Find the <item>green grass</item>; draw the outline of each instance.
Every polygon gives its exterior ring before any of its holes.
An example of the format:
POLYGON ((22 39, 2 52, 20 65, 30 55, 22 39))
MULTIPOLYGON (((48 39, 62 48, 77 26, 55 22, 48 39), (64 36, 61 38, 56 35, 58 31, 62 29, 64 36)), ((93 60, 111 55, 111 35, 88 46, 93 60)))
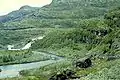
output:
POLYGON ((120 71, 119 67, 120 68, 119 64, 120 66, 120 61, 119 63, 120 59, 116 59, 118 60, 109 61, 105 62, 107 61, 100 62, 99 60, 98 66, 93 67, 93 68, 92 72, 91 69, 86 72, 89 72, 89 74, 85 77, 80 80, 119 80, 120 78, 119 73, 120 75, 119 69, 120 71))
MULTIPOLYGON (((57 5, 53 4, 47 6, 50 7, 50 14, 48 13, 49 9, 46 7, 42 8, 41 14, 35 14, 40 17, 42 17, 41 21, 37 20, 31 19, 30 20, 26 19, 25 20, 20 22, 21 26, 24 27, 24 24, 26 25, 25 27, 29 26, 31 23, 34 28, 35 26, 43 28, 38 28, 43 31, 46 36, 41 40, 35 41, 34 45, 33 43, 31 49, 31 50, 46 51, 51 52, 59 56, 64 56, 65 60, 58 63, 53 64, 45 66, 40 68, 28 70, 24 70, 19 73, 23 76, 18 78, 14 78, 6 79, 7 80, 48 80, 48 78, 55 74, 59 72, 61 72, 65 69, 69 68, 76 71, 76 76, 85 76, 80 79, 85 80, 120 80, 120 75, 119 77, 120 71, 120 57, 119 59, 120 51, 120 32, 119 28, 120 19, 119 15, 120 15, 119 7, 116 12, 116 10, 105 15, 104 20, 103 18, 99 16, 100 18, 101 19, 96 18, 88 19, 85 18, 95 17, 100 14, 98 13, 101 11, 94 13, 94 10, 97 11, 99 7, 100 11, 101 9, 101 8, 105 7, 109 8, 110 5, 114 5, 114 7, 117 3, 117 1, 112 4, 110 3, 113 1, 106 1, 103 3, 96 2, 92 1, 92 4, 89 4, 95 7, 94 9, 90 7, 86 9, 85 10, 85 6, 81 8, 83 8, 83 15, 85 11, 87 15, 82 18, 85 20, 78 19, 76 18, 81 18, 81 14, 80 11, 75 11, 73 10, 76 5, 75 5, 71 7, 67 4, 65 3, 66 1, 70 3, 72 3, 67 0, 65 1, 63 0, 61 4, 57 5), (72 66, 73 61, 81 58, 90 56, 91 54, 92 56, 92 66, 86 69, 79 69, 72 66), (66 9, 62 11, 63 14, 58 14, 60 9, 66 9), (117 56, 117 58, 113 59, 109 57, 111 56, 113 57, 117 56), (90 15, 91 9, 93 9, 93 13, 91 14, 90 15), (105 3, 109 3, 109 6, 105 5, 105 3), (73 14, 72 15, 70 11, 68 10, 71 9, 73 14), (41 16, 42 13, 47 13, 45 14, 41 16), (26 20, 29 24, 26 24, 26 20), (49 22, 47 23, 43 21, 45 21, 49 22), (53 27, 51 28, 46 28, 48 27, 53 27), (63 5, 67 5, 66 7, 63 5), (60 7, 58 6, 62 6, 62 8, 60 7), (96 15, 92 15, 94 14, 98 14, 96 15), (112 22, 112 24, 108 23, 112 22), (43 22, 43 24, 39 24, 42 23, 43 22), (60 27, 65 27, 63 28, 60 27)), ((38 58, 39 54, 32 53, 27 52, 26 54, 23 52, 18 52, 18 55, 20 58, 16 58, 16 60, 21 59, 21 62, 28 61, 32 62, 32 61, 41 59, 43 57, 39 57, 38 58), (26 55, 24 59, 23 55, 26 55)), ((2 52, 1 51, 2 57, 4 53, 4 55, 9 55, 7 54, 11 55, 7 57, 13 57, 13 55, 17 53, 17 52, 6 52, 8 53, 2 52)), ((32 30, 33 34, 31 37, 30 34, 31 35, 28 30, 28 34, 25 37, 29 35, 30 38, 34 35, 36 34, 38 35, 39 34, 39 30, 32 30)), ((10 25, 18 25, 17 21, 12 23, 11 22, 5 24, 10 25)), ((8 59, 12 59, 13 58, 8 58, 8 59)), ((83 5, 82 3, 79 5, 83 5)), ((58 4, 57 2, 54 3, 58 4)), ((21 34, 24 34, 24 30, 23 33, 21 34)), ((79 9, 78 6, 77 9, 79 9)))
POLYGON ((61 72, 65 69, 69 69, 73 66, 71 66, 71 62, 68 60, 66 59, 59 62, 60 63, 55 63, 48 65, 45 66, 40 68, 28 70, 24 70, 20 72, 22 76, 23 75, 24 76, 13 78, 0 79, 1 80, 48 80, 48 78, 52 77, 50 76, 59 72, 61 72))
POLYGON ((46 56, 42 54, 38 53, 35 53, 29 50, 23 50, 19 51, 0 51, 0 65, 7 65, 14 64, 18 64, 22 63, 20 64, 25 63, 35 62, 47 60, 51 59, 51 57, 46 55, 46 56))
POLYGON ((33 38, 35 38, 43 35, 44 33, 45 32, 40 29, 25 29, 23 30, 0 30, 0 36, 1 36, 0 40, 0 44, 4 46, 3 48, 6 49, 7 45, 15 45, 16 48, 20 48, 24 46, 27 42, 33 38))

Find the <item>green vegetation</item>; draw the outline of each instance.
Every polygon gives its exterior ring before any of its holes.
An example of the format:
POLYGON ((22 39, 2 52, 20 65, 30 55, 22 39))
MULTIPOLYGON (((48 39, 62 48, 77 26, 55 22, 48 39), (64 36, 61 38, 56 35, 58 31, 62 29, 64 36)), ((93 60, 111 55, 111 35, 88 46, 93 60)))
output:
POLYGON ((45 33, 45 31, 40 29, 24 29, 22 30, 0 30, 0 34, 1 38, 0 39, 0 45, 3 45, 1 47, 2 49, 6 49, 7 47, 7 45, 13 45, 14 43, 15 47, 15 48, 19 48, 23 47, 27 42, 28 44, 28 41, 33 39, 34 38, 41 36, 45 33))
POLYGON ((118 65, 120 65, 119 60, 120 62, 120 59, 116 60, 114 60, 112 61, 99 63, 99 66, 97 66, 94 68, 90 70, 86 71, 88 72, 89 71, 90 74, 84 78, 80 79, 83 80, 119 80, 120 78, 119 74, 120 74, 119 70, 120 66, 118 65))
POLYGON ((119 7, 117 8, 116 8, 112 10, 110 10, 108 14, 105 15, 106 22, 108 25, 108 26, 113 28, 120 27, 119 22, 120 24, 120 18, 118 17, 120 17, 119 13, 120 15, 120 11, 119 7))
POLYGON ((49 65, 36 69, 29 70, 25 71, 27 70, 24 70, 20 72, 21 75, 25 75, 24 76, 17 78, 1 79, 4 80, 48 80, 49 77, 54 74, 58 72, 62 72, 65 68, 71 68, 71 64, 69 60, 62 60, 61 62, 49 65))
POLYGON ((115 7, 119 6, 120 2, 119 0, 100 0, 96 1, 92 0, 91 1, 87 0, 57 0, 53 0, 52 3, 41 8, 37 8, 31 7, 24 7, 17 11, 15 11, 6 16, 11 18, 13 18, 9 20, 10 19, 8 18, 8 20, 6 23, 3 24, 9 29, 10 28, 32 28, 30 27, 39 28, 54 27, 76 27, 75 23, 76 24, 79 23, 79 20, 84 19, 88 19, 98 17, 96 18, 101 18, 108 10, 114 7, 115 7), (29 10, 24 10, 25 8, 29 10), (11 15, 13 14, 14 16, 11 15), (22 14, 24 15, 19 15, 22 14))
POLYGON ((6 48, 3 46, 10 44, 14 44, 22 42, 24 43, 25 42, 30 38, 38 35, 42 33, 43 34, 43 32, 41 32, 39 28, 73 28, 78 27, 82 28, 86 26, 87 24, 87 27, 96 26, 96 25, 104 28, 105 24, 104 26, 102 17, 110 8, 117 7, 120 3, 120 1, 118 0, 101 0, 97 1, 91 0, 92 1, 86 0, 65 0, 53 0, 52 3, 41 8, 32 7, 28 6, 24 6, 19 9, 19 10, 11 12, 11 13, 5 16, 2 16, 2 23, 4 26, 5 27, 0 27, 1 29, 5 29, 5 32, 4 30, 0 30, 0 36, 2 36, 1 40, 0 38, 1 45, 0 46, 2 48, 6 48), (39 29, 34 31, 34 27, 35 28, 39 29), (26 34, 26 29, 30 29, 27 32, 26 34), (99 23, 95 25, 94 24, 94 23, 99 23), (19 30, 21 31, 16 31, 19 30), (5 19, 5 23, 4 21, 5 19), (13 15, 15 16, 12 16, 13 15))
POLYGON ((75 28, 68 30, 60 30, 52 32, 46 36, 46 37, 39 41, 37 41, 32 45, 32 49, 43 49, 49 51, 55 52, 55 54, 62 56, 64 56, 70 59, 80 58, 83 57, 91 55, 93 55, 93 61, 92 59, 93 65, 93 66, 89 68, 84 70, 78 69, 76 75, 81 76, 87 75, 88 76, 81 78, 84 80, 98 80, 105 79, 103 80, 114 79, 119 80, 120 78, 118 74, 119 74, 119 61, 120 57, 119 50, 120 46, 119 45, 119 37, 120 33, 119 26, 117 26, 119 22, 119 14, 116 14, 117 11, 119 13, 119 8, 117 8, 115 13, 114 9, 106 14, 104 19, 105 19, 103 23, 99 22, 100 24, 99 26, 97 21, 95 24, 93 20, 91 23, 91 20, 86 23, 88 23, 91 25, 85 25, 85 29, 84 27, 79 29, 80 28, 75 28), (114 14, 116 19, 117 17, 117 21, 113 19, 112 20, 114 14), (115 70, 116 75, 111 71, 115 70), (106 17, 111 17, 110 19, 106 17), (112 13, 112 15, 109 14, 112 13), (111 24, 111 25, 109 24, 110 22, 111 24))
POLYGON ((40 68, 20 71, 21 77, 2 79, 3 80, 48 80, 51 76, 61 72, 66 69, 70 69, 75 71, 76 72, 75 76, 82 77, 79 79, 84 80, 119 80, 120 78, 119 73, 120 75, 120 24, 119 26, 120 20, 120 9, 119 7, 117 7, 120 1, 118 0, 97 0, 99 1, 91 0, 53 0, 53 2, 49 5, 43 7, 33 12, 23 19, 19 21, 17 21, 11 22, 13 21, 7 22, 0 25, 6 27, 10 27, 13 29, 13 25, 17 30, 8 30, 8 32, 6 33, 7 30, 3 30, 0 34, 5 36, 3 36, 0 40, 3 41, 6 39, 11 42, 2 42, 1 41, 0 46, 11 43, 9 44, 17 43, 15 44, 19 45, 17 41, 24 42, 24 43, 28 40, 33 38, 33 37, 41 35, 45 35, 45 36, 42 40, 38 40, 33 43, 31 48, 29 50, 21 51, 1 51, 0 54, 0 62, 1 64, 18 63, 23 63, 37 61, 46 60, 50 59, 49 57, 45 56, 44 58, 39 54, 34 53, 33 51, 44 51, 51 52, 56 55, 60 56, 64 56, 64 60, 60 61, 60 62, 48 65, 40 68), (75 61, 82 58, 88 57, 91 56, 92 64, 92 66, 88 68, 84 69, 73 67, 75 66, 71 64, 75 61), (11 35, 14 31, 15 35, 11 35), (21 28, 25 28, 27 29, 23 29, 19 30, 21 28), (9 33, 10 33, 10 35, 6 35, 9 33))
POLYGON ((16 64, 24 63, 28 63, 33 62, 42 61, 51 59, 51 57, 50 56, 46 56, 40 53, 36 53, 29 50, 23 50, 21 51, 0 51, 0 65, 16 64))

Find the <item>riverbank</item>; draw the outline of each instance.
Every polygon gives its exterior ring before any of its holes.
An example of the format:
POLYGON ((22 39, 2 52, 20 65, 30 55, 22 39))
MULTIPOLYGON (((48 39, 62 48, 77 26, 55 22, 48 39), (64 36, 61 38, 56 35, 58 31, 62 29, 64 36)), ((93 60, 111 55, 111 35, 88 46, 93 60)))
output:
POLYGON ((0 66, 0 67, 2 70, 2 72, 0 72, 0 78, 9 78, 16 77, 20 77, 19 71, 20 72, 22 70, 27 70, 41 67, 54 63, 56 63, 62 60, 62 59, 58 60, 49 60, 37 62, 30 63, 22 64, 8 65, 4 66, 0 66))
MULTIPOLYGON (((39 53, 39 57, 41 55, 45 57, 46 57, 50 58, 48 60, 47 58, 41 61, 37 60, 39 61, 32 61, 23 63, 22 61, 22 64, 18 64, 10 62, 12 63, 10 64, 7 63, 2 66, 0 66, 0 68, 2 71, 0 73, 0 78, 6 78, 10 77, 8 78, 15 77, 19 77, 19 71, 24 70, 32 69, 42 67, 46 65, 53 64, 51 63, 56 63, 60 61, 65 60, 63 58, 55 55, 42 52, 32 51, 34 55, 37 55, 38 56, 39 53)), ((36 58, 38 57, 33 56, 31 56, 36 58)))
POLYGON ((50 60, 54 59, 58 59, 58 57, 54 55, 46 53, 46 54, 43 52, 37 52, 29 50, 23 50, 21 51, 0 51, 0 66, 5 65, 18 64, 22 64, 36 62, 50 60))

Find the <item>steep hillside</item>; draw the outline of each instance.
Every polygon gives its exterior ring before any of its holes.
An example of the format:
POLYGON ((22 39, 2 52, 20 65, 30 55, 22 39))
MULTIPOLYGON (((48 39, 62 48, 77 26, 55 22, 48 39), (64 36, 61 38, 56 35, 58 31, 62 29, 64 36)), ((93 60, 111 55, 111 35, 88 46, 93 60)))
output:
MULTIPOLYGON (((79 20, 82 19, 87 19, 103 16, 109 9, 114 7, 119 6, 120 2, 119 0, 97 0, 99 1, 91 0, 53 0, 52 3, 41 8, 36 9, 32 9, 31 11, 31 9, 26 11, 27 10, 22 10, 25 14, 24 14, 17 18, 18 17, 14 17, 17 19, 13 19, 14 21, 14 22, 9 19, 7 20, 11 22, 5 23, 6 28, 8 26, 12 28, 13 27, 19 28, 20 26, 20 28, 23 27, 21 28, 28 27, 26 28, 31 27, 29 28, 34 27, 74 27, 78 26, 75 24, 79 23, 79 20), (16 21, 19 20, 21 21, 16 21), (68 25, 69 24, 71 25, 68 25)), ((19 10, 17 12, 18 14, 21 13, 21 10, 19 10)), ((9 13, 12 14, 14 13, 9 13)), ((6 16, 8 16, 7 14, 6 16)))
MULTIPOLYGON (((27 33, 23 31, 25 30, 23 29, 28 29, 32 30, 34 28, 69 28, 73 28, 77 27, 84 28, 92 26, 91 27, 91 28, 97 26, 102 26, 103 28, 107 25, 104 25, 104 21, 102 16, 111 8, 113 8, 117 6, 119 6, 120 2, 119 0, 97 0, 99 1, 93 0, 53 0, 51 4, 44 6, 41 8, 32 7, 28 6, 24 6, 19 9, 20 10, 14 11, 6 15, 0 17, 0 23, 1 21, 4 26, 2 26, 0 27, 2 30, 9 30, 7 31, 5 31, 5 34, 1 32, 2 37, 1 40, 1 44, 4 44, 5 46, 5 40, 9 40, 11 44, 17 40, 17 42, 21 41, 21 40, 24 41, 23 39, 25 39, 24 34, 22 34, 23 35, 21 39, 19 41, 16 39, 13 39, 12 42, 10 36, 7 37, 7 39, 4 35, 12 35, 13 38, 15 38, 15 36, 18 36, 22 33, 27 33), (15 33, 13 36, 14 30, 24 30, 22 31, 15 31, 15 33), (93 24, 96 23, 98 24, 93 24), (10 33, 12 32, 12 34, 10 33)), ((29 33, 27 34, 33 34, 31 33, 27 32, 29 33)), ((40 32, 35 32, 38 33, 40 32)), ((33 37, 35 36, 30 36, 33 37)), ((27 40, 29 37, 26 39, 27 40)), ((32 32, 34 32, 33 30, 32 32)))
MULTIPOLYGON (((76 80, 74 79, 83 80, 119 80, 120 78, 119 73, 120 75, 120 24, 119 26, 120 20, 120 9, 118 6, 118 8, 111 10, 104 16, 104 20, 100 21, 96 21, 96 19, 92 20, 87 20, 87 24, 83 23, 84 25, 84 27, 80 28, 73 28, 61 29, 55 30, 46 35, 42 40, 39 40, 34 43, 31 48, 31 50, 44 51, 53 52, 51 53, 61 56, 63 56, 68 59, 66 60, 58 63, 45 66, 41 68, 29 70, 24 70, 20 72, 22 76, 23 77, 18 78, 14 78, 8 79, 6 80, 18 80, 16 79, 25 80, 33 79, 36 80, 64 80, 66 79, 61 79, 60 78, 64 78, 62 77, 67 75, 65 75, 65 71, 70 69, 71 70, 75 71, 75 72, 69 80, 76 80), (79 66, 75 67, 77 64, 73 64, 74 61, 78 61, 82 59, 88 57, 89 57, 92 62, 92 65, 87 68, 82 68, 78 65, 79 66), (56 76, 59 76, 59 78, 56 78, 56 76)), ((83 65, 82 63, 79 64, 83 65)))
MULTIPOLYGON (((103 18, 102 16, 111 8, 115 8, 113 7, 119 6, 120 1, 118 0, 97 0, 99 1, 91 0, 53 0, 51 4, 44 6, 41 8, 32 7, 28 6, 24 6, 19 9, 20 10, 14 11, 6 15, 0 17, 0 23, 1 21, 4 26, 1 26, 0 28, 3 30, 9 30, 7 31, 5 31, 5 35, 11 35, 9 32, 14 32, 14 30, 23 30, 22 32, 25 33, 24 31, 24 29, 28 29, 32 30, 34 28, 49 28, 47 27, 54 28, 73 28, 77 27, 83 28, 97 26, 101 26, 104 28, 106 25, 105 26, 103 18), (10 29, 12 31, 9 31, 10 29), (96 23, 98 24, 93 24, 96 23)), ((7 39, 6 38, 5 36, 2 36, 1 43, 4 44, 4 39, 6 40, 12 41, 10 39, 11 39, 10 36, 7 37, 7 39)), ((14 33, 18 35, 14 35, 12 34, 12 38, 13 37, 21 35, 21 33, 17 31, 14 33)), ((1 31, 1 35, 4 35, 3 31, 1 31)), ((20 38, 21 40, 25 38, 20 38)), ((14 43, 14 39, 12 40, 14 43)), ((23 34, 22 34, 23 36, 25 35, 23 34)), ((9 43, 12 44, 12 43, 13 42, 9 43)), ((31 34, 30 32, 29 34, 31 34)))
MULTIPOLYGON (((36 40, 28 51, 36 51, 40 52, 41 51, 57 55, 62 57, 64 61, 59 62, 55 64, 48 65, 40 68, 30 70, 26 70, 20 71, 21 77, 17 78, 3 79, 2 80, 53 80, 66 80, 62 77, 70 78, 70 80, 77 80, 75 79, 82 80, 120 80, 120 25, 120 0, 53 0, 51 4, 45 6, 27 14, 22 18, 18 22, 16 18, 14 21, 9 21, 1 24, 1 29, 0 36, 2 36, 0 39, 0 47, 1 47, 7 44, 14 44, 12 43, 19 45, 22 41, 21 45, 34 37, 44 34, 45 36, 44 38, 40 40, 36 40), (70 74, 66 75, 66 70, 73 70, 74 74, 70 73, 73 76, 68 77, 69 75, 70 74), (90 62, 86 62, 81 59, 86 58, 90 60, 90 62), (89 67, 85 67, 85 65, 89 65, 89 67), (55 77, 59 77, 59 79, 57 78, 55 77)), ((36 58, 31 57, 29 61, 36 58)), ((22 10, 26 9, 26 7, 24 8, 23 6, 22 10)), ((20 55, 20 59, 24 57, 20 55)))
MULTIPOLYGON (((81 58, 90 56, 91 55, 92 55, 92 59, 91 57, 92 62, 92 66, 90 68, 80 69, 82 68, 77 68, 76 71, 76 75, 79 76, 83 76, 78 79, 83 80, 119 80, 120 78, 119 74, 120 74, 119 70, 120 70, 119 62, 120 60, 120 24, 119 26, 120 20, 120 8, 115 8, 117 9, 110 10, 104 17, 104 24, 108 25, 106 26, 93 26, 91 29, 89 25, 83 29, 75 28, 77 29, 59 31, 53 32, 49 34, 47 35, 49 36, 44 37, 43 40, 37 41, 32 45, 32 49, 34 50, 37 49, 49 51, 53 52, 58 55, 67 57, 67 58, 75 60, 81 59, 81 58)), ((56 70, 58 70, 58 72, 60 72, 59 69, 62 70, 61 66, 64 67, 70 68, 70 66, 66 66, 67 64, 63 64, 59 67, 57 65, 53 67, 58 67, 56 70)), ((32 74, 33 75, 38 72, 41 71, 45 71, 41 69, 35 69, 32 74)), ((31 74, 29 70, 27 71, 29 72, 24 72, 28 75, 30 75, 31 74)), ((51 67, 50 65, 49 68, 47 66, 43 68, 47 68, 48 70, 52 68, 51 67)), ((72 67, 72 70, 76 67, 72 67)), ((42 76, 45 74, 39 74, 42 76)), ((93 24, 96 25, 96 23, 93 24)), ((75 79, 70 79, 73 80, 75 79)), ((55 74, 54 72, 53 74, 55 74)))
POLYGON ((28 6, 27 5, 22 7, 18 10, 14 11, 13 11, 6 15, 2 16, 0 16, 0 22, 4 22, 2 23, 6 22, 13 21, 18 21, 22 20, 25 16, 35 11, 36 9, 37 11, 37 8, 28 6))

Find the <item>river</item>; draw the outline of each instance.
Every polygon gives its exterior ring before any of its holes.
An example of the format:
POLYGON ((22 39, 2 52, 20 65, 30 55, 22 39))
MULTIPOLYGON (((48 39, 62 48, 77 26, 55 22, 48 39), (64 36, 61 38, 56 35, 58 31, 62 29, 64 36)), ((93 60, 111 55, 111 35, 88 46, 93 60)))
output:
POLYGON ((19 76, 19 71, 24 70, 32 69, 37 68, 44 67, 42 66, 48 65, 54 63, 56 63, 60 61, 65 60, 63 58, 56 56, 52 54, 47 55, 49 54, 45 53, 43 53, 46 55, 51 56, 51 60, 42 61, 38 62, 27 63, 23 64, 18 64, 10 65, 0 66, 0 70, 1 68, 2 72, 0 72, 0 78, 6 78, 15 77, 19 77, 20 75, 19 76), (53 59, 52 60, 52 58, 53 58, 53 59), (54 59, 55 58, 57 59, 54 59))
MULTIPOLYGON (((18 64, 8 65, 0 66, 0 70, 1 68, 2 72, 0 72, 0 78, 6 78, 15 77, 19 77, 20 76, 19 73, 21 70, 26 70, 30 69, 39 68, 43 66, 48 65, 54 63, 56 63, 60 61, 64 60, 64 59, 55 55, 46 53, 33 51, 35 53, 39 53, 49 56, 51 56, 51 60, 42 61, 38 62, 27 63, 23 64, 18 64)), ((20 50, 29 49, 30 48, 32 43, 34 43, 35 40, 43 39, 44 36, 40 37, 32 39, 32 41, 28 43, 22 48, 19 49, 11 48, 15 46, 14 45, 10 45, 8 46, 8 50, 20 50)))

